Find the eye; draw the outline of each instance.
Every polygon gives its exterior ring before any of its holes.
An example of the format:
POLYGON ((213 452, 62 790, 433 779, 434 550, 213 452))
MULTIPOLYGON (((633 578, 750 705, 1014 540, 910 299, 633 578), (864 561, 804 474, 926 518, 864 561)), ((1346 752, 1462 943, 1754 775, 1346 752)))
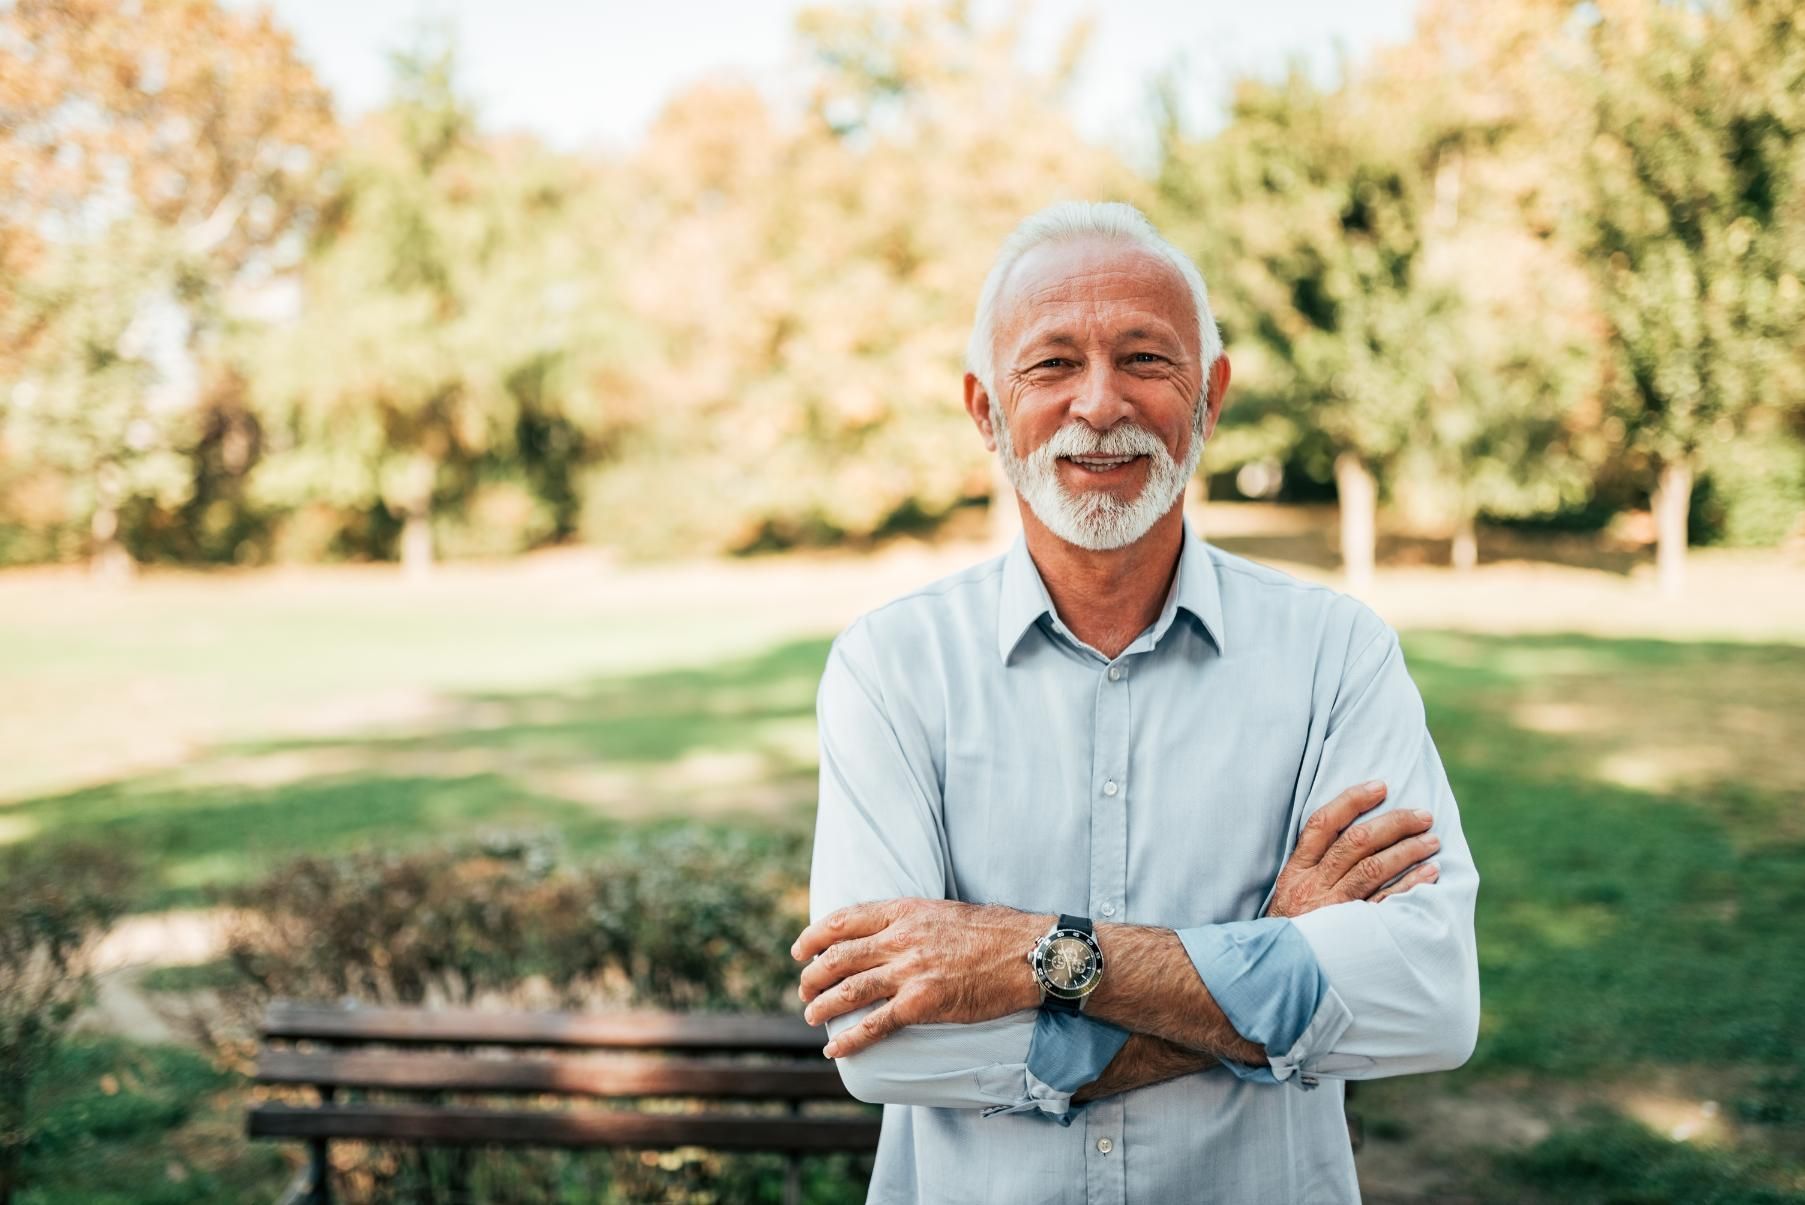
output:
POLYGON ((1049 358, 1036 364, 1035 368, 1059 367, 1071 362, 1062 358, 1049 358))
POLYGON ((1165 357, 1149 352, 1138 352, 1131 355, 1130 360, 1137 363, 1158 363, 1165 362, 1165 357))

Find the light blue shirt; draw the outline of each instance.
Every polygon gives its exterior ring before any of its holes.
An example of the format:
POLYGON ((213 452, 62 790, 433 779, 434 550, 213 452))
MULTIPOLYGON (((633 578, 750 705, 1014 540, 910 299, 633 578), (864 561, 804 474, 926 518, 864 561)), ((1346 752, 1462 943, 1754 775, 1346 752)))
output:
MULTIPOLYGON (((852 902, 908 896, 947 898, 1172 928, 1237 1031, 1269 1051, 1266 1068, 1209 1069, 1072 1108, 1071 1093, 1104 1067, 1126 1036, 1113 1025, 1030 1010, 984 1023, 910 1026, 837 1065, 854 1096, 886 1105, 870 1201, 887 1203, 1346 1202, 1360 1199, 1344 1120, 1342 1080, 1448 1069, 1467 1059, 1477 1035, 1478 985, 1472 919, 1478 876, 1395 634, 1360 602, 1225 553, 1195 538, 1187 525, 1174 582, 1158 618, 1112 661, 1080 641, 1060 622, 1025 544, 863 615, 835 640, 818 693, 820 798, 810 891, 811 920, 852 902), (1379 903, 1350 901, 1287 920, 1260 917, 1304 819, 1347 787, 1377 777, 1390 787, 1384 805, 1432 811, 1440 879, 1379 903)), ((865 1016, 873 1004, 828 1022, 835 1035, 865 1016)))

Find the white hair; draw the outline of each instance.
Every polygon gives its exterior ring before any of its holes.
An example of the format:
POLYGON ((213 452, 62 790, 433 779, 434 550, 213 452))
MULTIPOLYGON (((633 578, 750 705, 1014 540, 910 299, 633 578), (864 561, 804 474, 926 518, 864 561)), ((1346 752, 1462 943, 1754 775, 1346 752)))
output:
POLYGON ((1008 277, 1018 261, 1032 249, 1043 244, 1093 238, 1112 239, 1148 253, 1171 265, 1187 284, 1197 314, 1205 390, 1210 370, 1222 351, 1221 336, 1211 310, 1205 281, 1192 259, 1166 240, 1140 210, 1126 203, 1060 202, 1042 209, 1023 220, 1005 240, 981 290, 976 314, 966 351, 966 368, 993 398, 995 313, 1008 277))

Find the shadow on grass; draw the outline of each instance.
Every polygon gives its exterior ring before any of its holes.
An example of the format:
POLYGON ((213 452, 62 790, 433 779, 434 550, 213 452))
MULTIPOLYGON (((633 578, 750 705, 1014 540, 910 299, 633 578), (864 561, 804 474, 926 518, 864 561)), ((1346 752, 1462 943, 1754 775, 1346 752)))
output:
MULTIPOLYGON (((1772 816, 1789 802, 1734 778, 1704 781, 1671 793, 1626 788, 1596 777, 1596 745, 1635 735, 1660 712, 1664 724, 1689 700, 1651 691, 1651 684, 1707 674, 1775 688, 1759 698, 1782 708, 1805 672, 1805 649, 1788 646, 1676 644, 1566 636, 1492 638, 1427 632, 1406 638, 1410 667, 1421 688, 1482 877, 1478 921, 1486 1015, 1476 1064, 1579 1072, 1645 1057, 1662 1061, 1799 1059, 1805 1051, 1805 925, 1805 843, 1776 828, 1772 816), (1530 690, 1587 698, 1617 721, 1570 734, 1528 730, 1511 721, 1530 690)), ((1708 697, 1696 715, 1680 717, 1701 741, 1728 742, 1735 734, 1713 732, 1708 697)))
MULTIPOLYGON (((1518 561, 1596 570, 1626 577, 1638 567, 1652 563, 1652 554, 1647 550, 1610 546, 1595 536, 1516 531, 1506 528, 1485 528, 1479 538, 1480 563, 1518 561)), ((1332 572, 1342 567, 1338 531, 1331 512, 1326 512, 1326 521, 1315 527, 1265 532, 1210 533, 1210 542, 1228 552, 1261 561, 1278 561, 1332 572)), ((1375 546, 1375 561, 1382 568, 1445 567, 1451 563, 1451 540, 1396 533, 1381 533, 1375 546)))
POLYGON ((23 802, 6 809, 9 820, 28 829, 27 849, 80 841, 133 851, 148 873, 141 909, 205 902, 211 889, 245 881, 287 856, 371 846, 399 846, 493 830, 555 830, 575 852, 605 844, 627 825, 644 827, 701 817, 720 824, 800 825, 812 810, 814 693, 829 642, 809 639, 714 667, 606 678, 530 694, 475 694, 450 697, 429 724, 357 735, 238 743, 211 748, 176 770, 23 802))

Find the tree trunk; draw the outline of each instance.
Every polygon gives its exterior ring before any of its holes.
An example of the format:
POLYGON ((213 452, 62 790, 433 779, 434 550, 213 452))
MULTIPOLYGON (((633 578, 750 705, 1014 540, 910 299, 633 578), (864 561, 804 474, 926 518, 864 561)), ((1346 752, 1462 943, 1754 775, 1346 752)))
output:
POLYGON ((1679 594, 1683 589, 1690 503, 1693 481, 1692 466, 1683 460, 1662 463, 1652 500, 1657 534, 1657 579, 1661 593, 1671 597, 1679 594))
POLYGON ((1463 511, 1458 521, 1451 545, 1451 565, 1455 570, 1463 572, 1472 570, 1478 563, 1476 528, 1476 518, 1471 511, 1463 511))
POLYGON ((409 508, 405 515, 401 539, 401 561, 405 576, 415 579, 422 579, 430 575, 434 560, 434 554, 429 503, 419 503, 409 508))
POLYGON ((1369 589, 1372 583, 1376 541, 1376 479, 1358 455, 1345 451, 1336 458, 1335 470, 1340 520, 1340 547, 1347 587, 1351 593, 1360 594, 1369 589))
POLYGON ((130 554, 118 538, 119 517, 116 506, 108 500, 98 503, 91 519, 91 534, 92 538, 90 572, 97 578, 109 581, 118 581, 132 576, 134 565, 130 554))

